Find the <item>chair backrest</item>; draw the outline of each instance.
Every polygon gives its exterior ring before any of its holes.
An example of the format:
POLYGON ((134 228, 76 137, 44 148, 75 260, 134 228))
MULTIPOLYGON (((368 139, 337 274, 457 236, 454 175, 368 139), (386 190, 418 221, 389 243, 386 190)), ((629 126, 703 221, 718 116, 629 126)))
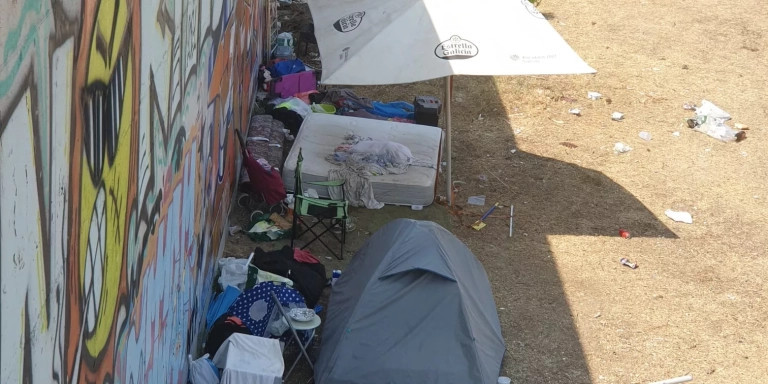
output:
POLYGON ((303 159, 302 150, 303 149, 299 148, 299 152, 298 154, 296 168, 294 173, 295 177, 294 196, 303 196, 303 191, 301 179, 302 167, 303 159))

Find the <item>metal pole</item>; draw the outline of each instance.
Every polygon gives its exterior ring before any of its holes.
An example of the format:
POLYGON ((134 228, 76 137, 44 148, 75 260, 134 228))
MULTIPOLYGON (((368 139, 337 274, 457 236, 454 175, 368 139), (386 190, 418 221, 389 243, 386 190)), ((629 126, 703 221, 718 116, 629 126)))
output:
POLYGON ((447 193, 446 197, 449 205, 453 206, 452 195, 452 171, 451 150, 452 146, 451 135, 451 112, 452 90, 452 76, 447 76, 445 79, 445 113, 446 135, 446 149, 445 151, 447 168, 446 166, 445 176, 447 189, 447 193))

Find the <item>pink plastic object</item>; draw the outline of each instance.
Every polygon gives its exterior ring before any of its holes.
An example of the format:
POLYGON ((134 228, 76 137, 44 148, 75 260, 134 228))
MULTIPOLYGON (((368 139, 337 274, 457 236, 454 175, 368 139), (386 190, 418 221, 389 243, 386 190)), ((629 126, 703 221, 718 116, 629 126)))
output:
POLYGON ((312 71, 305 71, 297 73, 282 76, 273 80, 272 89, 273 94, 282 98, 287 98, 300 93, 316 90, 317 84, 315 73, 312 71))

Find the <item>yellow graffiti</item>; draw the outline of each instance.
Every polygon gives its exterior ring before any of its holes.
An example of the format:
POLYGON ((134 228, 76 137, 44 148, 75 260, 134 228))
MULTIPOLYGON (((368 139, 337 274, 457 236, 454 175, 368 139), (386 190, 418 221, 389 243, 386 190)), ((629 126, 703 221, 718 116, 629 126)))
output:
MULTIPOLYGON (((110 103, 121 111, 117 120, 106 119, 92 120, 91 130, 100 130, 99 136, 113 131, 114 148, 113 159, 109 160, 109 150, 98 151, 97 161, 103 163, 97 169, 96 181, 89 177, 90 158, 84 156, 81 169, 80 234, 79 242, 80 274, 83 302, 83 320, 86 324, 85 345, 90 356, 97 356, 105 346, 110 336, 115 318, 123 255, 125 251, 125 232, 127 217, 131 148, 131 113, 135 99, 132 87, 133 62, 132 53, 124 41, 130 37, 128 28, 129 12, 125 1, 104 0, 99 3, 89 53, 86 87, 96 84, 109 86, 116 81, 123 85, 116 87, 121 93, 113 95, 114 100, 99 99, 100 103, 110 103)), ((92 146, 108 145, 91 138, 92 146)))

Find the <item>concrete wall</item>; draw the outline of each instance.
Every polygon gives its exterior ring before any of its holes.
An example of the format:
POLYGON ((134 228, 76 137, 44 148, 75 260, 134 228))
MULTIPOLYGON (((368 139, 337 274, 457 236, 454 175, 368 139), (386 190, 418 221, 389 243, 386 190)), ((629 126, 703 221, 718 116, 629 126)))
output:
POLYGON ((216 260, 220 256, 235 177, 236 140, 232 129, 246 129, 251 91, 263 48, 265 0, 0 0, 0 383, 111 382, 185 383, 187 353, 198 349, 216 260))

